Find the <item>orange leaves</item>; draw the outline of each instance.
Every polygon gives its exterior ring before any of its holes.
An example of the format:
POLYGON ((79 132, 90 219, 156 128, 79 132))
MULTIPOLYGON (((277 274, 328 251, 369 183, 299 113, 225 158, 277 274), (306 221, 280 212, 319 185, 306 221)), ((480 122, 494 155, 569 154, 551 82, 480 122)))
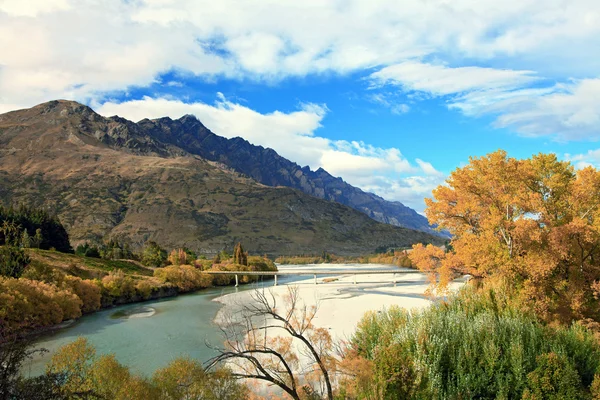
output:
POLYGON ((209 274, 205 274, 193 266, 187 265, 172 265, 154 270, 154 276, 164 283, 170 283, 176 286, 182 292, 187 292, 201 288, 211 287, 213 279, 209 274))
POLYGON ((498 276, 510 279, 522 287, 526 298, 536 303, 531 306, 537 309, 547 318, 560 314, 565 319, 586 315, 600 317, 600 305, 594 300, 592 284, 600 279, 600 172, 592 168, 586 168, 575 173, 574 168, 567 162, 559 161, 554 154, 539 154, 524 160, 510 159, 503 150, 478 158, 471 158, 469 164, 452 172, 446 184, 433 190, 433 199, 426 199, 426 213, 430 221, 451 232, 454 236, 447 254, 432 247, 416 246, 410 258, 422 271, 435 271, 438 288, 443 288, 456 273, 467 273, 480 278, 498 276))
POLYGON ((80 317, 82 302, 75 294, 59 288, 54 285, 28 279, 0 278, 0 315, 5 329, 23 329, 34 328, 56 324, 64 320, 80 317))
POLYGON ((188 257, 184 249, 181 248, 172 250, 168 257, 168 261, 169 261, 171 265, 176 265, 174 266, 182 265, 186 265, 188 260, 187 259, 188 257))

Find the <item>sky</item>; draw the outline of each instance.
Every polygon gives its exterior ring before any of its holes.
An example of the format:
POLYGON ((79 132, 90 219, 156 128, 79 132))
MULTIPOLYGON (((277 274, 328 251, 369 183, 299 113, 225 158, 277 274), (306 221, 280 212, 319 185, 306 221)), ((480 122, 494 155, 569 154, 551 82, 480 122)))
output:
POLYGON ((88 105, 104 116, 118 115, 133 120, 193 114, 215 133, 229 138, 240 136, 255 144, 275 149, 279 154, 303 166, 322 168, 352 184, 390 200, 400 201, 422 213, 432 189, 443 183, 451 171, 467 164, 470 156, 481 156, 501 148, 517 159, 549 151, 579 168, 600 163, 600 0, 301 0, 0 0, 0 113, 31 106, 54 99, 76 100, 88 105))

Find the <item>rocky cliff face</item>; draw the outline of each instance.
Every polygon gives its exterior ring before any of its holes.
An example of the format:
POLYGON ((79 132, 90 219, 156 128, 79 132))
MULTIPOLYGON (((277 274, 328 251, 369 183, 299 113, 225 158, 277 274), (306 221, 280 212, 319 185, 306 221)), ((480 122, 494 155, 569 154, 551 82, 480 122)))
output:
POLYGON ((331 175, 323 169, 312 171, 307 167, 303 167, 278 155, 273 149, 253 145, 239 137, 228 140, 213 133, 194 117, 187 115, 178 120, 167 118, 152 120, 145 119, 138 123, 148 135, 164 143, 169 143, 206 159, 222 163, 268 186, 285 186, 298 189, 312 196, 347 205, 362 212, 377 221, 393 225, 406 227, 436 234, 429 224, 426 218, 399 202, 387 201, 377 195, 365 192, 331 175))
MULTIPOLYGON (((268 181, 267 168, 260 165, 253 146, 240 139, 229 141, 212 134, 191 116, 175 121, 165 119, 135 123, 117 117, 105 118, 77 102, 55 101, 31 108, 0 115, 0 201, 6 204, 20 202, 48 208, 57 213, 68 231, 73 245, 86 241, 96 242, 115 238, 139 248, 146 240, 154 240, 167 248, 185 246, 202 253, 213 253, 242 241, 252 253, 285 254, 317 253, 324 251, 346 254, 371 252, 380 247, 402 247, 417 242, 440 242, 439 238, 417 231, 379 223, 350 207, 318 198, 288 187, 270 187, 255 181, 250 173, 233 171, 221 145, 234 154, 245 151, 253 156, 253 169, 268 181), (196 148, 202 141, 210 150, 209 155, 203 156, 196 148)), ((277 156, 272 150, 260 148, 266 163, 279 162, 283 168, 290 162, 277 156)), ((293 174, 299 182, 303 181, 298 168, 293 174)), ((282 171, 272 175, 286 175, 282 171)))

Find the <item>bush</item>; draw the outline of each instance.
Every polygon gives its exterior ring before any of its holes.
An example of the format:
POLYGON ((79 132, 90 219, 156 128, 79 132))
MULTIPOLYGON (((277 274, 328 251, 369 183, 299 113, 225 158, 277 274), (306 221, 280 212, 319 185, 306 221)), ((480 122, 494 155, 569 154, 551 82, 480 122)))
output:
POLYGON ((91 245, 87 242, 86 242, 82 245, 78 245, 75 250, 75 254, 80 256, 96 258, 100 258, 100 254, 99 250, 97 246, 91 245))
MULTIPOLYGON (((418 393, 418 397, 437 398, 519 398, 528 390, 533 397, 554 368, 563 371, 565 381, 573 383, 575 377, 588 392, 600 364, 600 348, 593 335, 580 325, 574 325, 568 328, 551 328, 511 306, 505 298, 492 291, 480 292, 465 287, 460 295, 445 302, 439 303, 420 313, 413 313, 395 308, 376 314, 369 314, 361 321, 353 338, 353 344, 359 355, 373 361, 375 378, 373 384, 384 386, 386 397, 402 396, 411 391, 418 393), (560 354, 560 361, 546 355, 551 353, 560 354), (402 370, 394 366, 394 362, 402 363, 402 370)), ((552 390, 565 395, 563 380, 552 382, 552 390)))
POLYGON ((153 284, 146 280, 141 280, 135 283, 135 289, 139 296, 144 300, 145 300, 149 299, 155 286, 153 284))
POLYGON ((132 298, 135 294, 135 285, 133 280, 130 276, 126 276, 122 271, 118 270, 116 271, 112 271, 106 276, 102 280, 102 285, 108 295, 114 298, 119 298, 128 299, 132 298))
POLYGON ((527 387, 523 394, 523 400, 535 400, 539 399, 558 400, 571 400, 584 399, 581 380, 576 370, 565 356, 559 355, 555 353, 548 353, 537 356, 537 366, 534 371, 528 374, 527 387))
POLYGON ((80 278, 72 276, 65 276, 63 285, 67 289, 74 293, 81 299, 82 303, 81 311, 84 313, 88 313, 99 310, 101 306, 101 289, 94 281, 88 280, 84 280, 80 278))
POLYGON ((33 259, 26 269, 21 277, 26 279, 42 281, 44 282, 53 284, 60 287, 63 283, 65 275, 65 273, 61 270, 39 262, 33 259))
POLYGON ((10 278, 0 278, 0 319, 4 324, 4 328, 12 331, 42 327, 57 324, 67 319, 78 318, 81 314, 82 301, 79 297, 67 290, 61 289, 54 285, 22 278, 18 279, 10 278))
POLYGON ((168 266, 154 271, 154 276, 165 283, 170 283, 176 286, 180 291, 185 292, 203 288, 210 287, 212 283, 212 278, 209 274, 204 274, 197 269, 189 265, 180 265, 174 266, 168 266))

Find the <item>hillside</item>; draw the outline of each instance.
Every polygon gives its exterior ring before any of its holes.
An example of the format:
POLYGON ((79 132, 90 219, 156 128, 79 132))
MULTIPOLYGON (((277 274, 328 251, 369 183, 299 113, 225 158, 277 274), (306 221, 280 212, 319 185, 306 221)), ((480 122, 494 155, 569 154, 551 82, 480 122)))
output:
POLYGON ((377 195, 365 192, 345 182, 340 178, 334 177, 322 168, 313 171, 307 166, 303 167, 279 155, 272 149, 253 145, 241 138, 226 139, 213 133, 194 117, 189 115, 176 120, 162 118, 154 120, 144 119, 138 123, 150 136, 162 142, 171 144, 206 159, 222 163, 268 186, 285 186, 298 189, 312 196, 344 204, 362 212, 380 222, 438 234, 429 224, 426 218, 399 202, 387 201, 377 195))
MULTIPOLYGON (((117 117, 105 118, 81 104, 65 101, 53 101, 25 110, 16 111, 0 115, 0 198, 4 204, 20 202, 49 209, 57 213, 68 232, 73 245, 86 241, 97 242, 113 238, 130 243, 133 248, 140 248, 146 240, 153 240, 167 248, 184 246, 202 253, 213 253, 242 241, 250 252, 276 255, 329 251, 341 255, 371 252, 379 247, 401 247, 417 242, 438 242, 442 240, 425 233, 378 223, 361 213, 341 204, 320 199, 290 188, 265 186, 218 163, 199 157, 157 135, 148 135, 147 121, 137 124, 117 117)), ((183 117, 178 123, 195 122, 189 117, 183 117)))

